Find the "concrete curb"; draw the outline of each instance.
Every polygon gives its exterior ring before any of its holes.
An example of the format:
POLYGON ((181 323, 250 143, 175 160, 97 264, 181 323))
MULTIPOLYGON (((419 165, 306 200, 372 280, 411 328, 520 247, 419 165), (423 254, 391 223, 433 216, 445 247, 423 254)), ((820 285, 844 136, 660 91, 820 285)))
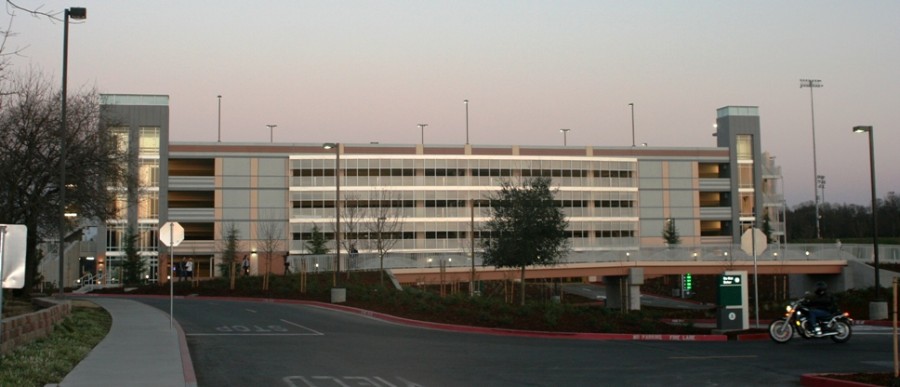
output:
MULTIPOLYGON (((631 334, 601 333, 532 331, 501 328, 491 328, 430 322, 410 319, 338 304, 333 304, 317 301, 266 298, 244 297, 181 296, 180 296, 175 296, 176 299, 223 300, 250 302, 275 303, 306 305, 356 314, 372 318, 399 324, 424 328, 462 332, 513 336, 543 338, 558 338, 587 340, 650 341, 702 341, 706 342, 723 341, 728 341, 728 336, 719 334, 701 335, 651 334, 631 334)), ((116 294, 114 295, 96 295, 129 298, 167 298, 170 296, 156 295, 132 295, 116 294)))
POLYGON ((831 378, 827 376, 832 374, 805 374, 801 376, 801 385, 809 387, 871 387, 876 385, 831 378))

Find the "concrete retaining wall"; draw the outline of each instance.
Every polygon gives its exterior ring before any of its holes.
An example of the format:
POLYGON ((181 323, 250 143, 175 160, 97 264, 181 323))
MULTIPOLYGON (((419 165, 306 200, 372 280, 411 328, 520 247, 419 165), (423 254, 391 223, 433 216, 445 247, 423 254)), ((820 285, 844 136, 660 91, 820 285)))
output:
POLYGON ((17 347, 47 336, 52 333, 55 325, 71 314, 71 303, 67 301, 62 301, 50 299, 37 299, 33 301, 45 307, 44 309, 31 313, 3 319, 2 324, 2 336, 0 336, 0 354, 7 354, 17 347))

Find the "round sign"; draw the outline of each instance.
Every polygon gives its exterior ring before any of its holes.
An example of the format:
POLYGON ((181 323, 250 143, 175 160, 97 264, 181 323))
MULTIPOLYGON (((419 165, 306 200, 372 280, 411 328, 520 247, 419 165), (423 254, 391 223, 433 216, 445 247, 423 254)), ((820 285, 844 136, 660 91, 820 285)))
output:
POLYGON ((735 320, 737 316, 736 315, 734 312, 730 312, 728 315, 728 319, 731 320, 735 320))

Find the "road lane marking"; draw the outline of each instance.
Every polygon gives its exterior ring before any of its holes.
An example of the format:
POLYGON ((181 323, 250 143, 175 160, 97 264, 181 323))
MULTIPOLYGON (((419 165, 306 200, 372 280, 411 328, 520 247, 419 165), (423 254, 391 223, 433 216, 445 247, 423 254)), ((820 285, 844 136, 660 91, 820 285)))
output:
POLYGON ((319 336, 319 334, 309 333, 186 333, 185 336, 319 336))
POLYGON ((253 313, 257 313, 257 311, 252 309, 244 309, 247 311, 253 313))
POLYGON ((287 320, 281 319, 280 321, 284 322, 285 323, 308 331, 314 333, 312 334, 324 336, 324 333, 322 333, 312 329, 293 322, 287 320))
POLYGON ((679 356, 669 357, 669 359, 690 360, 702 360, 723 359, 729 359, 752 358, 757 358, 757 355, 735 355, 729 356, 725 355, 723 356, 679 356))
POLYGON ((293 322, 281 319, 281 321, 285 323, 301 329, 304 332, 290 332, 288 327, 280 325, 228 325, 218 326, 214 328, 216 332, 185 333, 186 336, 324 336, 324 334, 312 329, 293 322))
POLYGON ((303 376, 295 375, 293 376, 287 376, 281 379, 288 385, 294 387, 304 386, 311 387, 315 387, 327 385, 335 385, 344 387, 355 386, 390 387, 423 387, 421 384, 413 382, 398 376, 396 382, 389 381, 385 378, 377 376, 372 377, 358 376, 330 376, 326 375, 318 376, 303 376))

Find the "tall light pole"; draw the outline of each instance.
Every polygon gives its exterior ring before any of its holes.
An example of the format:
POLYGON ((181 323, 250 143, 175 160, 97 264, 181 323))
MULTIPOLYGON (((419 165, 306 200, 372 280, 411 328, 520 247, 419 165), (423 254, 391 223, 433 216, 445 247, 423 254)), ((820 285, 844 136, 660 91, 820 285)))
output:
POLYGON ((562 128, 564 129, 560 129, 560 132, 562 132, 564 136, 564 146, 567 146, 567 133, 571 130, 567 128, 562 128))
POLYGON ((877 202, 876 189, 876 181, 874 151, 873 126, 856 126, 852 129, 854 133, 860 133, 867 132, 869 141, 870 170, 872 210, 872 227, 874 255, 875 293, 875 300, 880 301, 879 257, 878 234, 877 202))
POLYGON ((468 111, 469 100, 465 98, 464 102, 465 106, 466 118, 466 143, 468 146, 469 142, 469 109, 468 111))
POLYGON ((221 142, 221 100, 222 96, 218 94, 217 99, 218 97, 218 142, 221 142))
POLYGON ((273 143, 273 129, 278 126, 274 124, 268 124, 266 125, 270 130, 270 143, 273 143))
POLYGON ((827 202, 825 198, 825 190, 826 180, 824 175, 818 175, 817 178, 817 187, 821 192, 821 199, 822 203, 826 203, 827 202))
POLYGON ((420 123, 416 125, 420 128, 421 136, 421 144, 424 145, 424 128, 429 125, 428 124, 420 123))
POLYGON ((335 237, 336 255, 333 276, 333 286, 336 287, 336 283, 337 273, 340 268, 340 254, 341 230, 340 193, 340 143, 327 143, 323 144, 323 149, 334 149, 335 151, 336 162, 335 167, 335 184, 336 190, 335 207, 336 229, 335 237))
POLYGON ((82 20, 86 19, 86 8, 74 7, 64 10, 64 33, 63 56, 62 79, 61 102, 60 148, 60 171, 59 194, 59 244, 58 248, 59 270, 59 285, 60 295, 64 294, 64 259, 65 257, 64 246, 66 222, 66 202, 65 195, 67 187, 66 182, 66 163, 67 155, 66 151, 67 123, 67 77, 68 43, 69 19, 82 20))
POLYGON ((629 103, 628 105, 630 106, 631 112, 631 116, 632 136, 632 147, 636 147, 635 134, 634 111, 634 103, 629 103))
POLYGON ((816 88, 823 87, 821 80, 813 79, 801 79, 800 88, 810 88, 811 114, 812 119, 811 123, 812 127, 812 139, 814 179, 815 205, 816 238, 821 239, 820 217, 819 204, 820 203, 818 191, 818 179, 816 149, 815 124, 813 89, 816 88))

